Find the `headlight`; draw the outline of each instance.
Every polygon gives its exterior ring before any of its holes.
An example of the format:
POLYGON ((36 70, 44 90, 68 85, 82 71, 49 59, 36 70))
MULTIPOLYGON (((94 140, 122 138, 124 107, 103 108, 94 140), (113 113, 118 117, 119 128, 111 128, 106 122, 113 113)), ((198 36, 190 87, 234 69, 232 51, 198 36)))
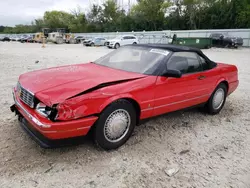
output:
POLYGON ((41 103, 38 103, 36 107, 36 111, 40 114, 46 117, 48 117, 51 113, 51 108, 46 106, 46 105, 40 102, 41 103))

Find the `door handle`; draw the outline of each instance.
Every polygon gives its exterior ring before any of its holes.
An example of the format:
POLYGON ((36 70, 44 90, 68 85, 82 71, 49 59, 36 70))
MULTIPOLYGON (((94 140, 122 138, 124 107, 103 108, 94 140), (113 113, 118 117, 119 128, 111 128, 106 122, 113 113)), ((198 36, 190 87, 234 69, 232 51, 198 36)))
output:
POLYGON ((201 75, 197 78, 200 80, 202 80, 206 78, 206 76, 202 75, 201 75))

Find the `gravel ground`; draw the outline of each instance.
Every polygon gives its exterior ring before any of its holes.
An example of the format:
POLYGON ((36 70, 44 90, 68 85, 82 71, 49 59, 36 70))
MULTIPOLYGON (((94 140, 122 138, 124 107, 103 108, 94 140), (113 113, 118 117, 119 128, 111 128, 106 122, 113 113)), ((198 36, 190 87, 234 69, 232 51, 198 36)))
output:
POLYGON ((0 188, 25 187, 72 187, 76 188, 109 187, 113 188, 164 187, 171 187, 200 188, 204 187, 215 188, 250 188, 250 182, 250 76, 250 68, 249 63, 250 55, 250 49, 231 50, 227 49, 212 49, 203 51, 211 58, 216 61, 238 65, 240 86, 228 99, 224 108, 219 115, 211 116, 203 113, 198 110, 181 111, 158 117, 143 123, 135 129, 134 133, 127 143, 116 151, 106 152, 95 147, 87 138, 84 144, 76 146, 46 150, 41 148, 19 127, 17 119, 9 110, 9 106, 13 104, 11 92, 12 87, 17 81, 19 75, 28 71, 55 66, 87 62, 95 59, 112 50, 101 47, 97 48, 86 48, 81 45, 46 45, 46 48, 41 48, 41 44, 0 43, 0 83, 1 93, 0 103, 2 107, 0 111, 0 188), (167 172, 172 169, 179 171, 169 178, 167 172))

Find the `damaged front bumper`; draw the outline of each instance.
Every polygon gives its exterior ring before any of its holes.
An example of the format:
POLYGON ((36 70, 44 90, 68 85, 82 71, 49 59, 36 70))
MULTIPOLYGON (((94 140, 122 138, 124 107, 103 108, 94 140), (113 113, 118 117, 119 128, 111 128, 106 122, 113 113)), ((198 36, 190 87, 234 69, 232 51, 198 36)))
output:
POLYGON ((98 117, 94 116, 75 120, 67 121, 62 121, 54 122, 40 115, 33 109, 32 109, 25 104, 18 98, 17 93, 13 89, 13 96, 15 104, 10 107, 11 111, 17 114, 21 125, 27 133, 37 141, 41 146, 46 148, 51 146, 51 142, 56 142, 62 139, 67 139, 86 135, 89 131, 92 125, 94 124, 98 117))

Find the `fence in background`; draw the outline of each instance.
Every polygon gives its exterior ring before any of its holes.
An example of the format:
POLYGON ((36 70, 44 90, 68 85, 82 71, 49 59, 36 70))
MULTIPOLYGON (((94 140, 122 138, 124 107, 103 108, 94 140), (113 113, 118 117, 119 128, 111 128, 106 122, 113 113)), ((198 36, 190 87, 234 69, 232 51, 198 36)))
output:
POLYGON ((171 34, 171 31, 169 30, 165 30, 167 31, 152 31, 134 32, 118 32, 100 33, 75 33, 76 37, 77 36, 81 35, 88 38, 98 37, 102 37, 108 39, 112 39, 121 35, 132 35, 130 34, 137 36, 139 40, 139 43, 168 43, 169 38, 171 34))
POLYGON ((172 37, 174 33, 175 35, 176 33, 177 37, 208 37, 212 34, 210 33, 220 33, 227 34, 231 36, 235 36, 243 38, 243 46, 248 47, 250 47, 250 29, 222 29, 220 30, 181 30, 171 31, 171 35, 172 37))
MULTIPOLYGON (((175 30, 153 31, 133 32, 116 32, 96 33, 75 33, 75 37, 80 35, 84 36, 88 38, 97 37, 103 37, 109 39, 115 38, 116 37, 120 35, 131 34, 135 34, 138 38, 140 43, 168 43, 171 39, 174 34, 177 34, 177 37, 208 37, 213 33, 222 33, 243 38, 244 44, 243 42, 243 46, 248 47, 250 47, 250 29, 223 29, 219 30, 175 30)), ((1 38, 2 34, 0 34, 1 38)))

